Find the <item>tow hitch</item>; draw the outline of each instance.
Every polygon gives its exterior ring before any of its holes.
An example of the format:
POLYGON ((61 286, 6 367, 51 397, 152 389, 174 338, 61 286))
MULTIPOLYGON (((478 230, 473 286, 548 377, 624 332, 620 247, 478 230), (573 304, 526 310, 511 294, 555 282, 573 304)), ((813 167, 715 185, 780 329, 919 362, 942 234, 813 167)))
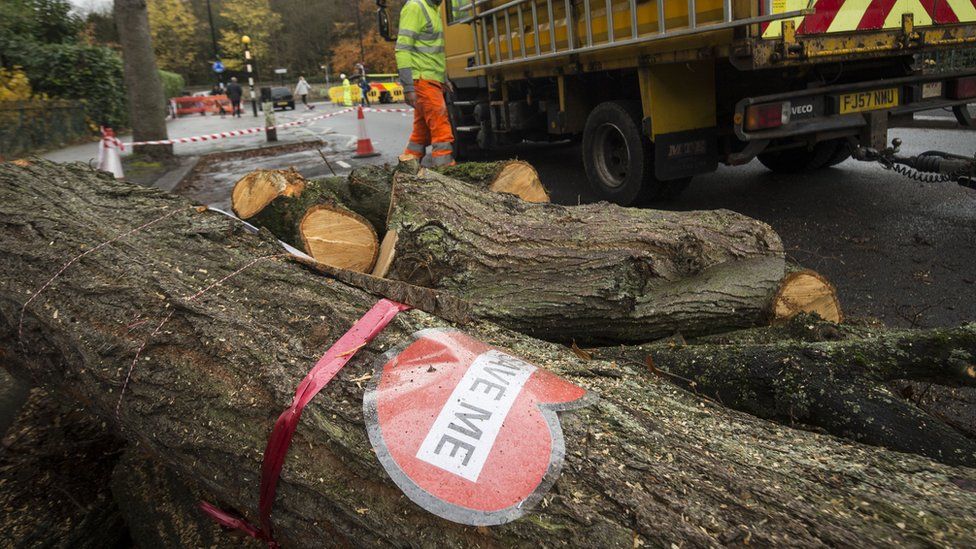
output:
POLYGON ((858 160, 880 163, 885 169, 889 169, 914 180, 931 183, 946 182, 955 182, 965 187, 976 190, 976 155, 970 157, 938 151, 928 151, 916 156, 905 157, 898 154, 902 141, 896 138, 892 141, 892 145, 879 151, 869 147, 863 147, 852 141, 850 145, 853 157, 858 160))

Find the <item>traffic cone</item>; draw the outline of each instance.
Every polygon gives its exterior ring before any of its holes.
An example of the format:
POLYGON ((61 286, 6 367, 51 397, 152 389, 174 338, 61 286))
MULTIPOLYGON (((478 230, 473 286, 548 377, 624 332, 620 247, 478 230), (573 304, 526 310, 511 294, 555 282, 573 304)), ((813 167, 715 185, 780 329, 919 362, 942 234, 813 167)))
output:
POLYGON ((104 171, 111 173, 117 179, 123 179, 124 177, 119 150, 122 146, 121 142, 115 137, 114 131, 111 128, 101 127, 102 139, 100 142, 98 161, 98 169, 104 171))
POLYGON ((375 150, 370 139, 367 135, 363 108, 360 106, 357 111, 358 125, 358 137, 356 153, 352 158, 364 158, 378 156, 381 154, 375 150))

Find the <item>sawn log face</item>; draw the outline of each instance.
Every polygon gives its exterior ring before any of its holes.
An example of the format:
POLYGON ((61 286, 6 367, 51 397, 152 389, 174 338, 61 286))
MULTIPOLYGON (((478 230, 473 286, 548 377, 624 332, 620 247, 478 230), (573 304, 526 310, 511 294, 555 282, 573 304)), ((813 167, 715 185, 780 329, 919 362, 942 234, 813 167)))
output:
POLYGON ((769 303, 786 271, 781 238, 766 224, 727 210, 684 212, 630 209, 604 203, 572 207, 528 203, 506 195, 493 195, 441 176, 435 181, 399 174, 394 185, 389 228, 398 234, 394 262, 387 277, 423 286, 451 291, 475 304, 483 316, 507 327, 550 341, 644 342, 678 332, 688 335, 725 331, 732 328, 755 325, 767 316, 769 303))
MULTIPOLYGON (((519 521, 492 528, 467 528, 435 517, 409 502, 383 472, 368 443, 362 415, 363 380, 380 354, 418 329, 448 324, 423 312, 413 311, 399 315, 373 343, 362 349, 306 410, 287 459, 273 516, 279 540, 286 546, 511 546, 516 545, 633 547, 638 540, 653 545, 707 546, 740 542, 797 546, 940 543, 962 546, 976 544, 976 472, 787 428, 718 407, 664 382, 646 379, 631 368, 598 361, 582 362, 566 349, 478 322, 462 327, 466 332, 554 371, 602 395, 597 404, 562 417, 568 453, 561 477, 537 509, 519 521)), ((3 362, 22 375, 51 384, 60 383, 117 430, 222 498, 222 502, 254 517, 262 451, 274 420, 293 395, 294 387, 324 351, 375 301, 377 297, 276 258, 263 259, 194 300, 193 295, 257 259, 280 253, 275 244, 247 234, 226 217, 189 208, 186 202, 161 192, 111 180, 82 166, 57 167, 40 161, 24 169, 0 163, 0 344, 3 362), (179 212, 76 261, 27 307, 22 334, 18 329, 21 307, 69 258, 176 208, 179 212), (120 389, 135 352, 145 343, 116 417, 120 389), (152 335, 168 311, 174 311, 171 320, 152 335)))

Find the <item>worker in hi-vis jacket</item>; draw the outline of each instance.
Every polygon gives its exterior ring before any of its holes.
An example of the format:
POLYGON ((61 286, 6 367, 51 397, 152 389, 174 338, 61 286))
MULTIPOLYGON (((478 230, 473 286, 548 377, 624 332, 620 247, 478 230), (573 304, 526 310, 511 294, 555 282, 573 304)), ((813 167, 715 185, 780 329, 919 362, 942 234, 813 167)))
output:
POLYGON ((407 0, 400 13, 399 28, 395 51, 399 77, 404 89, 405 102, 414 107, 413 131, 403 154, 421 160, 424 156, 427 145, 431 145, 432 164, 436 166, 453 165, 452 145, 454 138, 445 103, 446 72, 443 26, 438 10, 442 0, 407 0))

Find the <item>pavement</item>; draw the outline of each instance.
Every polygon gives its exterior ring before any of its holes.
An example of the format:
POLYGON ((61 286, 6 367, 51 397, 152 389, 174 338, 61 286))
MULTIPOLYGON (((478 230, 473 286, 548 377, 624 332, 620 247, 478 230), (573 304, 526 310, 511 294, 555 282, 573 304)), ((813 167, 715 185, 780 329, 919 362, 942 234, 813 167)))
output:
MULTIPOLYGON (((835 284, 847 317, 874 317, 891 325, 928 327, 976 320, 976 192, 951 183, 920 183, 874 165, 849 160, 836 167, 802 175, 772 175, 757 162, 696 177, 687 192, 678 199, 655 207, 680 210, 728 208, 767 222, 782 235, 789 257, 800 265, 820 271, 835 284)), ((282 144, 321 139, 322 146, 286 152, 269 151, 266 156, 212 163, 192 187, 177 190, 200 202, 226 207, 233 182, 250 169, 295 166, 307 176, 331 175, 322 155, 340 176, 361 163, 394 163, 409 133, 412 115, 396 113, 366 113, 368 133, 381 156, 363 160, 353 159, 357 129, 355 114, 350 113, 277 132, 282 144)), ((575 204, 593 201, 581 164, 579 146, 566 145, 524 147, 493 154, 489 158, 519 157, 533 163, 558 204, 575 204)), ((970 155, 976 150, 976 132, 967 130, 900 128, 890 130, 889 138, 902 138, 904 154, 934 149, 970 155)), ((170 137, 181 137, 263 125, 263 118, 246 115, 240 119, 195 116, 168 122, 170 137)), ((175 146, 176 154, 189 156, 266 146, 264 134, 175 146)), ((44 156, 56 160, 87 160, 96 156, 97 148, 92 144, 55 151, 44 156)), ((277 113, 279 123, 308 118, 340 108, 320 103, 314 111, 297 110, 277 113)))

